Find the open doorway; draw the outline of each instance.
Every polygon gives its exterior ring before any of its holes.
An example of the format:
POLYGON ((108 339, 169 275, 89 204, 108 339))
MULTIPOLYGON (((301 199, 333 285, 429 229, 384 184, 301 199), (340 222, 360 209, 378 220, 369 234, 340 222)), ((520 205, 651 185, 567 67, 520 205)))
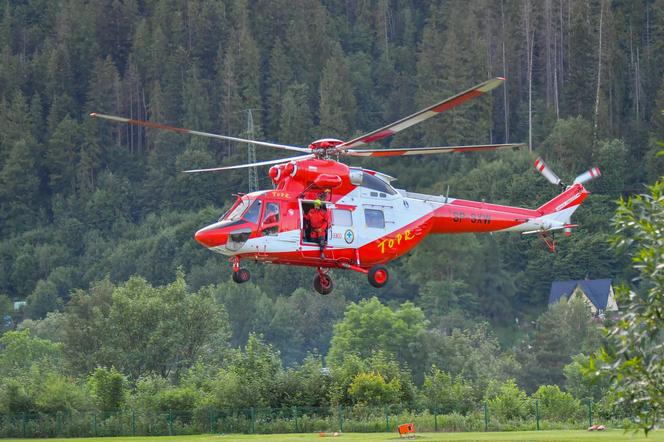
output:
POLYGON ((302 216, 302 243, 323 244, 327 242, 328 231, 330 224, 330 216, 329 211, 325 202, 321 202, 318 209, 313 201, 309 201, 301 200, 302 216))

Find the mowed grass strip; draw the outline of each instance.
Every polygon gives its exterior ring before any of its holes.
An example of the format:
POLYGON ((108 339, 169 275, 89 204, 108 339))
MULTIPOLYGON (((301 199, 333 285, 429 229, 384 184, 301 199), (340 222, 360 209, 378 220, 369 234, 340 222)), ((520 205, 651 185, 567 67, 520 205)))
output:
MULTIPOLYGON (((642 432, 637 433, 620 430, 608 430, 601 432, 591 432, 579 430, 554 431, 548 431, 452 433, 421 433, 411 440, 432 442, 437 441, 445 442, 450 441, 617 441, 645 441, 649 442, 664 441, 664 431, 652 431, 646 439, 642 432)), ((401 440, 396 433, 343 433, 336 437, 329 433, 323 438, 317 433, 298 434, 220 435, 194 435, 172 436, 142 437, 108 437, 64 439, 7 439, 13 442, 166 442, 172 441, 185 442, 266 441, 272 442, 335 441, 396 441, 401 440)))

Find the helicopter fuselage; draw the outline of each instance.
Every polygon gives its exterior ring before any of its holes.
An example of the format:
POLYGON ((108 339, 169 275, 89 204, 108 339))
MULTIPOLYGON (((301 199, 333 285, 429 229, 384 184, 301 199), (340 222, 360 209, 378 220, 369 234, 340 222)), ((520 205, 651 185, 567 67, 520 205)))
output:
POLYGON ((195 236, 196 240, 213 251, 238 259, 249 259, 268 263, 349 269, 365 272, 377 265, 384 264, 405 254, 416 246, 429 234, 441 234, 477 232, 514 231, 520 232, 543 231, 567 228, 572 213, 589 194, 582 184, 574 184, 552 200, 537 209, 528 209, 410 192, 393 188, 390 183, 393 178, 375 171, 351 167, 333 160, 313 158, 272 167, 270 174, 276 186, 275 190, 264 190, 240 196, 231 209, 216 223, 199 230, 195 236), (304 215, 319 198, 327 211, 329 220, 323 257, 321 257, 318 244, 308 240, 304 215))

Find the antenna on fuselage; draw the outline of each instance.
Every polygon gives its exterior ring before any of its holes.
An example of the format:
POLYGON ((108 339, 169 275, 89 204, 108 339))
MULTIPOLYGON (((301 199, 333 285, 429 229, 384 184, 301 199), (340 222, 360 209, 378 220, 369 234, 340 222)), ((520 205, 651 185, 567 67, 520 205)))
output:
POLYGON ((447 188, 447 189, 445 197, 445 204, 449 203, 448 202, 449 194, 450 185, 448 183, 447 188))

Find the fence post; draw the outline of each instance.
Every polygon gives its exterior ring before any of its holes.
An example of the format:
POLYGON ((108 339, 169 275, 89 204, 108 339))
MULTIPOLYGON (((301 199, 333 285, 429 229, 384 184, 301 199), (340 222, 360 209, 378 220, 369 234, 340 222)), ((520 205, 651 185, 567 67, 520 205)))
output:
POLYGON ((344 413, 343 405, 339 405, 338 407, 339 423, 339 431, 342 432, 343 430, 343 426, 344 420, 343 411, 344 413))
POLYGON ((60 411, 56 412, 56 435, 60 436, 62 429, 62 417, 60 411))
POLYGON ((210 434, 214 433, 213 432, 213 424, 212 411, 209 407, 208 409, 208 429, 210 434))
POLYGON ((438 425, 437 420, 438 408, 436 405, 434 408, 434 431, 437 432, 438 432, 438 425))
POLYGON ((488 409, 488 405, 486 401, 484 403, 484 423, 485 431, 488 431, 488 424, 489 418, 488 409))
POLYGON ((251 422, 251 433, 254 434, 255 432, 255 408, 253 407, 252 406, 250 410, 251 422))
POLYGON ((96 413, 97 412, 93 413, 93 433, 96 438, 97 435, 97 418, 96 413))
POLYGON ((540 431, 540 424, 539 405, 539 401, 537 398, 535 402, 536 408, 536 430, 540 431))
POLYGON ((22 426, 23 436, 25 439, 27 432, 27 417, 26 412, 23 412, 22 415, 22 426))
POLYGON ((132 432, 132 436, 135 436, 136 434, 136 425, 135 412, 136 411, 132 410, 131 415, 131 422, 132 432))
POLYGON ((172 436, 173 434, 173 421, 172 410, 169 409, 168 417, 169 435, 172 436))
POLYGON ((590 396, 588 399, 588 413, 589 427, 593 426, 592 425, 592 399, 590 396))
POLYGON ((388 433, 390 432, 389 425, 389 419, 388 408, 386 405, 384 409, 385 414, 386 424, 386 432, 388 433))
POLYGON ((298 432, 298 421, 297 406, 293 406, 293 414, 295 422, 295 431, 298 432))

